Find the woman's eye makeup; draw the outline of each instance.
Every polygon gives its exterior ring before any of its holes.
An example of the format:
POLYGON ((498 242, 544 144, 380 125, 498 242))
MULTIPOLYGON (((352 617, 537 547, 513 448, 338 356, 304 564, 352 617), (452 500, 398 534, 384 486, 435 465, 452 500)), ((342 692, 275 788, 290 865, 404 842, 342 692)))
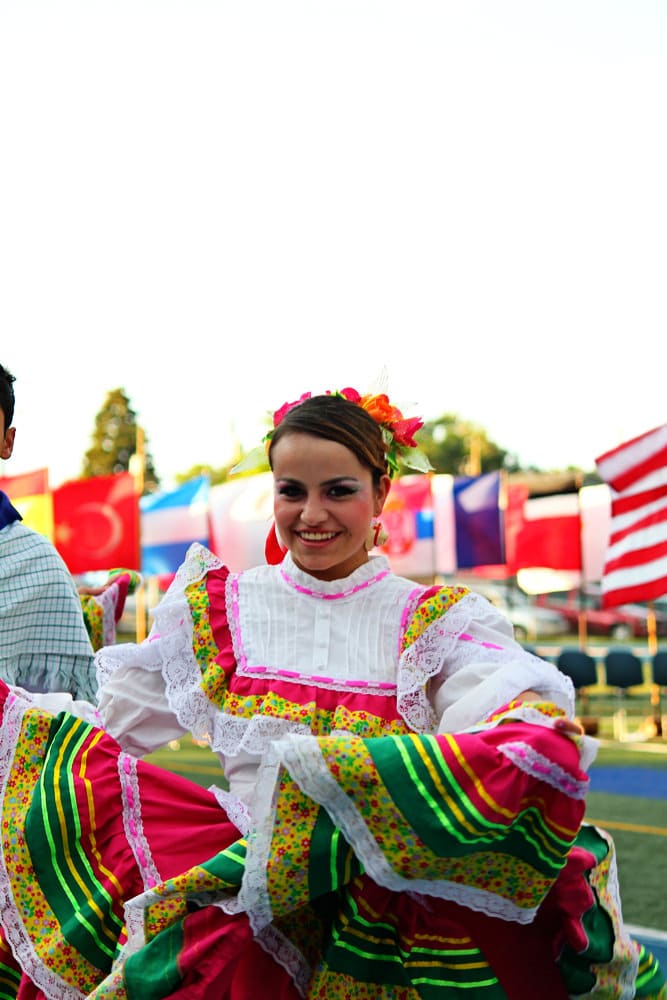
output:
MULTIPOLYGON (((335 499, 341 499, 358 493, 360 489, 360 484, 350 481, 344 482, 335 482, 328 484, 324 484, 323 491, 326 496, 335 499)), ((279 497, 290 499, 297 499, 303 497, 307 491, 305 486, 297 482, 287 481, 281 481, 276 484, 276 492, 279 497)))
POLYGON ((302 496, 304 492, 303 488, 297 483, 284 482, 277 485, 277 492, 278 496, 288 498, 296 498, 302 496))
POLYGON ((358 492, 358 486, 347 484, 339 483, 331 486, 328 490, 328 494, 334 498, 343 497, 355 494, 358 492))

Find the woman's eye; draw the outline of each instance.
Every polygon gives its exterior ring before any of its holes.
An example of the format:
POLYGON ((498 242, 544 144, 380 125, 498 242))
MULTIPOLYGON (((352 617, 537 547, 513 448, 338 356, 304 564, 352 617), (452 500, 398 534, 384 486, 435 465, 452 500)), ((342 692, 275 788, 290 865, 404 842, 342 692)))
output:
POLYGON ((329 495, 335 498, 340 498, 349 496, 356 492, 354 488, 346 485, 339 484, 330 488, 329 495))
POLYGON ((299 487, 295 485, 286 484, 280 486, 278 489, 278 496, 290 499, 294 499, 302 496, 303 492, 299 487))

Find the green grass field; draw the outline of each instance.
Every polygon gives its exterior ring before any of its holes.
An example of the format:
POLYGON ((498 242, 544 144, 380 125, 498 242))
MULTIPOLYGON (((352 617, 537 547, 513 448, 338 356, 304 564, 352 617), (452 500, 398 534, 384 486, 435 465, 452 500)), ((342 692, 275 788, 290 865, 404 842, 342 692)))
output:
MULTIPOLYGON (((667 800, 631 797, 597 792, 590 792, 586 816, 588 820, 609 830, 616 844, 624 917, 628 923, 667 931, 667 800)), ((204 787, 220 782, 221 775, 218 763, 208 749, 198 746, 188 738, 178 743, 178 749, 165 749, 151 755, 148 760, 188 777, 204 787)), ((646 767, 656 770, 656 777, 667 777, 667 741, 651 745, 655 752, 648 752, 628 744, 602 743, 594 766, 646 767)))

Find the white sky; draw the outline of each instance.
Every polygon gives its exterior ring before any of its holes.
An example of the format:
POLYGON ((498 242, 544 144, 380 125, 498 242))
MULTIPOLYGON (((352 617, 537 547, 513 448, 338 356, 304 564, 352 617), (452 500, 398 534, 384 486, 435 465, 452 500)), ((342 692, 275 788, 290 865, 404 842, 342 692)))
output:
POLYGON ((541 468, 592 467, 597 454, 667 420, 665 381, 667 298, 667 7, 662 0, 376 0, 210 0, 44 0, 3 0, 0 15, 0 360, 17 374, 16 450, 0 472, 8 476, 48 465, 53 486, 78 475, 105 392, 122 385, 137 411, 163 485, 196 462, 223 464, 231 458, 234 427, 247 449, 258 443, 265 414, 307 389, 370 388, 384 366, 395 402, 428 418, 452 411, 483 425, 498 444, 541 468))

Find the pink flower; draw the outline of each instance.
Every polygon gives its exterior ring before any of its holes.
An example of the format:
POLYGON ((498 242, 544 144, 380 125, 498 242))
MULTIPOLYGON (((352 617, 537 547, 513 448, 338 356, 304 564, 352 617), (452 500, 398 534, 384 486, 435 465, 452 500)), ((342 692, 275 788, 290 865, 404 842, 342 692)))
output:
POLYGON ((288 412, 306 400, 310 398, 312 394, 309 392, 305 392, 298 400, 291 402, 285 402, 279 409, 274 412, 273 419, 273 425, 275 429, 282 421, 288 412))
POLYGON ((353 388, 347 387, 339 391, 341 396, 352 402, 358 405, 361 400, 361 396, 359 392, 353 388))

